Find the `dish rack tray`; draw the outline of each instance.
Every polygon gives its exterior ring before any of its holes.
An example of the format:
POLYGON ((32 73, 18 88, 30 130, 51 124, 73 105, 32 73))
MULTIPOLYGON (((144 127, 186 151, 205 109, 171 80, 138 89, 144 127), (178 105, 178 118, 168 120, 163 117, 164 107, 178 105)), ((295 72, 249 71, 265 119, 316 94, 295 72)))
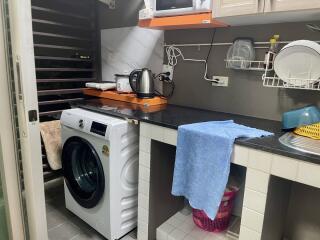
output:
MULTIPOLYGON (((225 59, 226 67, 228 69, 242 70, 249 71, 265 71, 264 61, 255 61, 243 60, 225 59), (238 67, 234 67, 234 64, 238 65, 238 67)), ((274 69, 270 69, 267 71, 271 71, 274 69)))
MULTIPOLYGON (((262 77, 263 82, 263 86, 266 87, 281 88, 294 89, 313 90, 320 91, 320 79, 304 78, 289 78, 285 80, 282 79, 273 71, 266 69, 262 77)), ((273 67, 273 62, 271 64, 273 67)), ((269 67, 269 63, 267 63, 268 65, 269 67)))

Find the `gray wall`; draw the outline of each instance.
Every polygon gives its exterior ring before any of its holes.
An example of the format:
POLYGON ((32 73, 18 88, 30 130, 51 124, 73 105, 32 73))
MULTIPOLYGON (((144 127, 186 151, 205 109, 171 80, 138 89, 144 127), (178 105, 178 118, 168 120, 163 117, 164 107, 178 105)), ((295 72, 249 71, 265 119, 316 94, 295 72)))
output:
MULTIPOLYGON (((176 85, 175 93, 170 102, 174 104, 245 115, 258 117, 275 120, 280 120, 282 112, 309 104, 318 104, 320 107, 320 92, 301 90, 275 89, 267 88, 262 86, 261 73, 226 69, 224 61, 228 47, 214 47, 209 60, 209 76, 216 75, 229 76, 229 88, 213 87, 203 79, 204 69, 204 65, 200 63, 188 62, 179 61, 174 73, 174 78, 176 85)), ((238 37, 248 37, 252 38, 256 41, 268 41, 273 34, 280 34, 282 40, 296 40, 301 39, 320 40, 320 34, 312 32, 305 27, 305 23, 288 23, 286 24, 279 24, 252 26, 233 27, 217 29, 215 38, 215 42, 231 42, 238 37)), ((200 29, 198 30, 174 30, 165 32, 165 41, 167 44, 174 43, 206 43, 210 42, 213 29, 200 29)), ((189 48, 181 48, 186 58, 196 58, 205 59, 208 52, 208 47, 195 48, 189 48)), ((257 52, 258 58, 263 59, 265 50, 260 50, 257 52)))
POLYGON ((288 206, 288 213, 286 221, 286 237, 291 240, 300 240, 304 239, 309 240, 318 240, 320 235, 320 209, 318 206, 320 199, 320 191, 316 188, 297 183, 292 184, 292 188, 289 205, 288 206))
POLYGON ((116 0, 116 9, 112 10, 109 9, 106 4, 100 3, 99 2, 98 8, 99 20, 100 28, 103 29, 115 28, 124 27, 136 26, 138 22, 138 11, 144 7, 144 0, 116 0))

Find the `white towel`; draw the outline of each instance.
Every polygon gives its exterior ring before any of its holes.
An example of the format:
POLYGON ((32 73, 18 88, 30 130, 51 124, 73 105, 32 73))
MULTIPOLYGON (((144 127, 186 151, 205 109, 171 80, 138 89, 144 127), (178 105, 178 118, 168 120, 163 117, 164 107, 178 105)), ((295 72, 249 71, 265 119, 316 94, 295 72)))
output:
POLYGON ((46 152, 48 162, 52 170, 58 170, 62 168, 61 159, 62 146, 61 145, 61 128, 60 121, 58 120, 56 121, 44 122, 40 124, 40 131, 43 141, 46 152))

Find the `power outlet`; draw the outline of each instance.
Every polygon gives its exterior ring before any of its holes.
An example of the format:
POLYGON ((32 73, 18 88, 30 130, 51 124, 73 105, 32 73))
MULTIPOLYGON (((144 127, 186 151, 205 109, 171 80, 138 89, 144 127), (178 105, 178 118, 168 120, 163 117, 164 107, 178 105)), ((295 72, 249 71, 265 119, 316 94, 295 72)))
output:
POLYGON ((165 65, 164 63, 162 72, 165 72, 163 73, 168 72, 170 73, 169 79, 170 78, 171 81, 173 78, 174 69, 173 66, 169 65, 165 65))
POLYGON ((212 86, 224 87, 228 87, 229 81, 229 77, 225 76, 213 76, 213 79, 212 86))

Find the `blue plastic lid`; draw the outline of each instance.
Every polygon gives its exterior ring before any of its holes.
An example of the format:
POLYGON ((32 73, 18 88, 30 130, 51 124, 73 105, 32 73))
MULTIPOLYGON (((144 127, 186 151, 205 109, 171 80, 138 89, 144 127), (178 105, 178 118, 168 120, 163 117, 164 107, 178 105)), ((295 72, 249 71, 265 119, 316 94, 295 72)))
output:
POLYGON ((309 106, 307 107, 306 107, 290 111, 283 114, 282 125, 283 123, 283 129, 291 129, 303 126, 314 124, 320 122, 320 109, 315 106, 309 106))

